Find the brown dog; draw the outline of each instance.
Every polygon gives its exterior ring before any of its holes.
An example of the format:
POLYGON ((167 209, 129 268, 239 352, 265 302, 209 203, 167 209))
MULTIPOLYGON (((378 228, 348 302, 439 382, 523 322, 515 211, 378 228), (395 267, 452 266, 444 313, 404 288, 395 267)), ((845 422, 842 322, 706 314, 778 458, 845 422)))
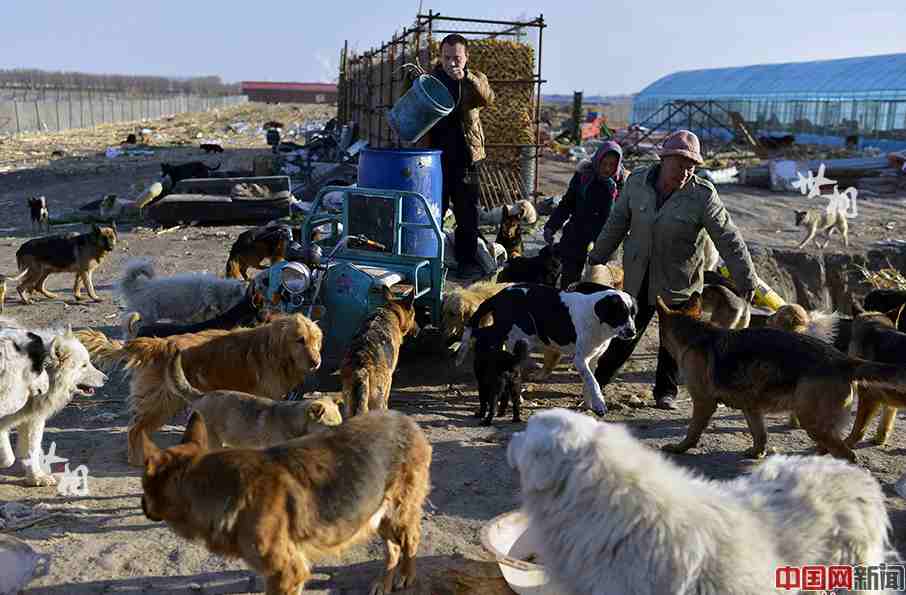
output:
POLYGON ((363 415, 331 430, 298 439, 263 450, 234 449, 208 452, 206 430, 201 416, 193 415, 181 444, 161 451, 145 436, 142 510, 151 521, 164 521, 175 533, 188 540, 202 540, 211 553, 241 559, 265 578, 268 595, 297 595, 311 575, 311 564, 317 556, 334 555, 377 532, 385 542, 385 568, 369 589, 372 595, 384 594, 413 585, 416 577, 416 557, 420 539, 423 504, 430 487, 431 445, 415 422, 401 414, 388 411, 363 415))
MULTIPOLYGON (((857 357, 906 367, 906 334, 897 330, 904 306, 885 313, 865 311, 855 299, 852 303, 854 316, 851 341, 849 347, 849 355, 857 357)), ((867 425, 883 406, 883 413, 873 441, 878 446, 884 445, 893 429, 898 408, 906 407, 906 393, 878 388, 868 388, 860 387, 856 418, 851 432, 845 443, 854 448, 864 437, 867 425)))
POLYGON ((747 328, 751 320, 751 309, 749 304, 742 298, 733 293, 730 289, 722 285, 704 285, 702 293, 703 311, 710 315, 710 322, 722 328, 731 329, 747 328))
POLYGON ((263 269, 285 259, 287 246, 292 239, 292 232, 288 226, 276 226, 260 227, 248 230, 240 234, 231 248, 225 271, 225 278, 248 279, 247 268, 263 269))
POLYGON ((29 269, 26 269, 13 276, 0 275, 0 315, 3 315, 5 304, 5 299, 7 291, 7 282, 20 282, 27 274, 29 269))
POLYGON ((70 233, 31 239, 23 244, 16 253, 17 264, 20 271, 29 270, 16 289, 24 303, 31 303, 28 297, 28 293, 36 291, 51 299, 56 299, 60 296, 47 291, 45 284, 48 276, 55 273, 71 272, 76 274, 73 292, 76 300, 81 300, 80 284, 84 284, 90 297, 96 301, 101 301, 95 291, 92 278, 93 271, 98 267, 107 254, 113 251, 117 241, 116 227, 102 227, 94 225, 90 232, 82 234, 70 233))
POLYGON ((906 390, 906 368, 848 357, 828 344, 808 336, 767 328, 724 330, 701 320, 701 295, 695 292, 683 310, 671 310, 659 297, 657 306, 662 343, 682 369, 693 404, 693 415, 686 438, 681 443, 665 446, 665 451, 681 453, 696 445, 719 403, 743 411, 754 441, 754 446, 746 451, 746 456, 759 457, 766 455, 767 436, 762 415, 769 412, 794 411, 806 432, 817 444, 820 452, 829 452, 834 456, 856 462, 856 455, 840 436, 849 419, 848 411, 854 384, 906 390))
POLYGON ((524 255, 523 231, 521 227, 521 212, 517 209, 513 209, 511 213, 508 209, 504 209, 495 242, 503 246, 506 251, 508 259, 524 255))
POLYGON ((142 462, 142 435, 152 433, 185 407, 185 401, 169 387, 166 381, 168 365, 178 349, 182 351, 182 360, 186 376, 194 387, 201 391, 234 390, 272 399, 282 399, 292 389, 302 384, 306 375, 319 367, 322 332, 316 324, 301 314, 276 318, 268 324, 248 329, 212 330, 163 338, 137 338, 125 342, 109 340, 104 334, 90 329, 78 331, 77 335, 96 361, 107 366, 122 362, 131 371, 130 404, 133 414, 128 435, 128 456, 131 464, 140 466, 142 462))
POLYGON ((386 303, 366 318, 345 354, 341 368, 342 390, 345 407, 344 419, 375 409, 387 409, 393 374, 397 365, 400 347, 406 335, 417 335, 419 329, 415 319, 414 292, 402 300, 395 300, 389 288, 383 285, 383 293, 386 303))
MULTIPOLYGON (((847 353, 850 335, 850 328, 844 325, 844 320, 837 312, 829 313, 818 311, 808 311, 799 304, 786 304, 777 309, 765 322, 765 326, 791 332, 804 334, 834 345, 840 352, 847 353)), ((793 412, 788 418, 792 428, 801 428, 797 416, 793 412)), ((867 388, 859 390, 872 390, 867 388)))

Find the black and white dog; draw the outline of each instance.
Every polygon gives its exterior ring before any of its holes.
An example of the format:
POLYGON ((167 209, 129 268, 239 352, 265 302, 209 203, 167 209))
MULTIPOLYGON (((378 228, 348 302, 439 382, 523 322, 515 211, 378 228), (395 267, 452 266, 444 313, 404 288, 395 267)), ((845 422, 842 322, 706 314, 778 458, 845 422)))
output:
POLYGON ((549 286, 533 284, 516 284, 501 291, 481 304, 470 320, 464 332, 455 363, 461 365, 469 351, 473 335, 505 346, 511 353, 518 340, 524 340, 532 347, 573 355, 573 362, 583 381, 585 405, 599 415, 605 414, 607 409, 600 386, 595 378, 593 371, 598 359, 605 351, 614 337, 629 340, 635 337, 636 330, 634 321, 638 306, 629 294, 608 286, 585 282, 577 285, 573 291, 561 291, 549 286), (493 325, 479 329, 479 323, 487 314, 493 314, 493 325))
POLYGON ((42 228, 49 232, 50 230, 49 217, 49 213, 46 202, 46 198, 42 195, 37 197, 29 198, 28 201, 32 226, 32 230, 42 231, 42 228))

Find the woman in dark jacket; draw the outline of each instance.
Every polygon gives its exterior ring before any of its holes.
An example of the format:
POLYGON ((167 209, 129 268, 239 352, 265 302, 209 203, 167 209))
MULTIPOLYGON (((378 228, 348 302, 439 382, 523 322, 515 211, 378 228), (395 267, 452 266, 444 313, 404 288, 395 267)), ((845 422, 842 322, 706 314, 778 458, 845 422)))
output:
POLYGON ((553 244, 555 234, 563 225, 563 231, 559 247, 563 266, 561 278, 561 289, 565 289, 571 284, 579 280, 582 274, 590 244, 594 242, 605 225, 623 182, 622 149, 616 142, 606 141, 595 153, 591 159, 580 164, 571 180, 567 191, 544 227, 544 239, 549 244, 553 244))

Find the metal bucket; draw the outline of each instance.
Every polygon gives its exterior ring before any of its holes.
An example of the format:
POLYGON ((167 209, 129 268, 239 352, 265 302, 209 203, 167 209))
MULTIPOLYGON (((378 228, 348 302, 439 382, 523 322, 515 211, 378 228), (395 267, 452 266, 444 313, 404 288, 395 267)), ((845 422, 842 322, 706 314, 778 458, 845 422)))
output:
POLYGON ((453 98, 443 83, 435 77, 427 74, 417 77, 412 86, 396 103, 386 116, 390 126, 400 137, 403 141, 412 143, 416 142, 442 118, 450 114, 455 106, 453 98))

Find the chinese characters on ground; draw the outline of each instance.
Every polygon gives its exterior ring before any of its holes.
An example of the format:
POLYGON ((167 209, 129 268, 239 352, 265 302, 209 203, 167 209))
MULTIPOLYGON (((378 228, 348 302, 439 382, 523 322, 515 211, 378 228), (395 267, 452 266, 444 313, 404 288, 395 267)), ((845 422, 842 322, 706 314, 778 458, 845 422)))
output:
MULTIPOLYGON (((65 463, 63 471, 57 482, 57 490, 59 495, 66 496, 89 496, 88 477, 89 470, 86 465, 80 465, 73 470, 69 468, 69 459, 56 456, 56 443, 52 442, 47 453, 39 451, 37 464, 41 471, 48 475, 52 475, 52 464, 65 463)), ((27 459, 22 462, 27 465, 31 464, 31 459, 27 459)))

